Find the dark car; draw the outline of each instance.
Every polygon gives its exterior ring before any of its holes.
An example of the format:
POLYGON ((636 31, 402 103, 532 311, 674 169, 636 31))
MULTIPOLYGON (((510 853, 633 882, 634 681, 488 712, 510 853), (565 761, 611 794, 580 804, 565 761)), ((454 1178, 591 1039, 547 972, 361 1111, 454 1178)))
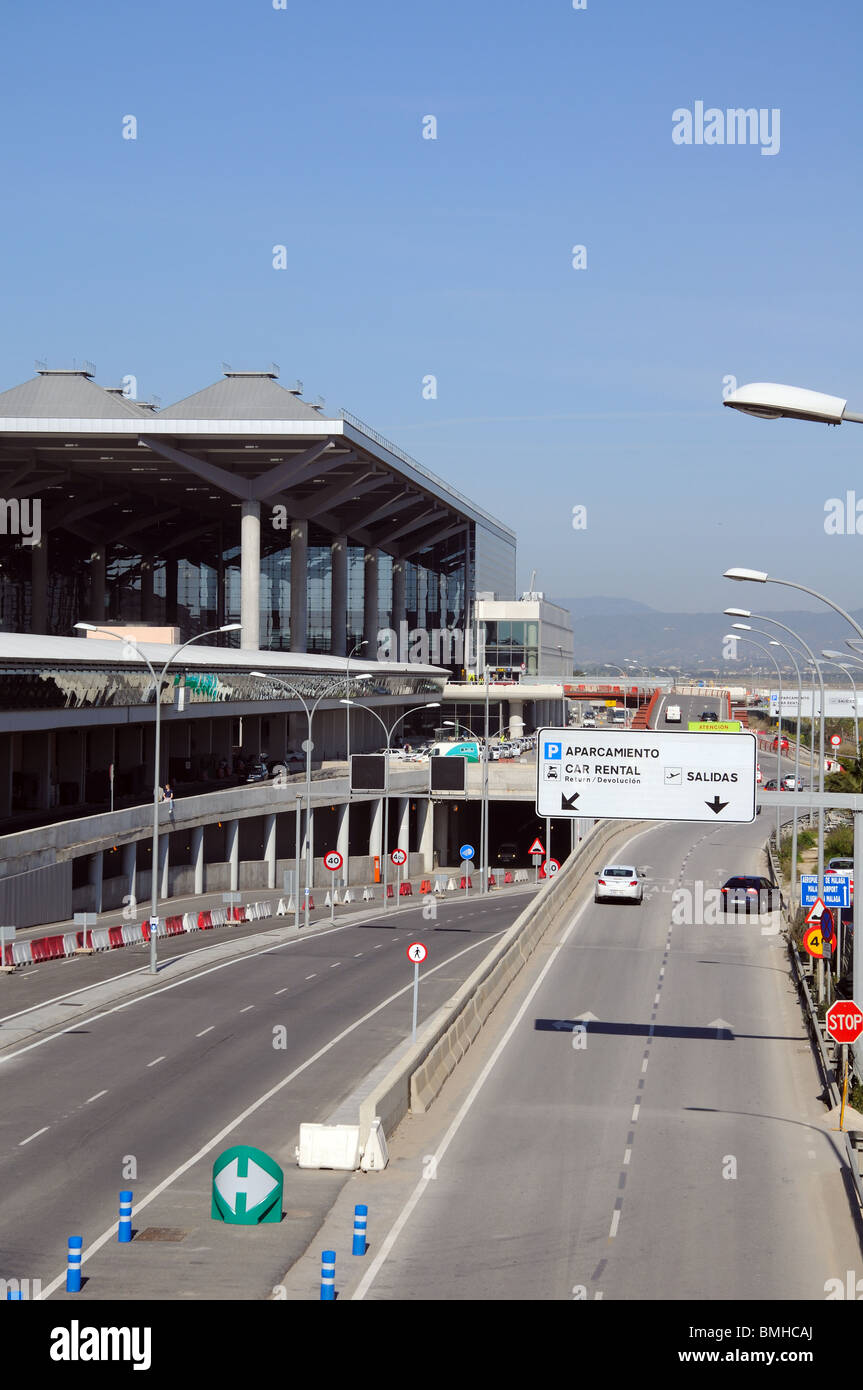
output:
POLYGON ((716 712, 712 710, 703 710, 699 718, 700 722, 718 722, 718 716, 716 712))
POLYGON ((739 875, 728 879, 721 889, 723 911, 747 911, 768 912, 784 906, 784 900, 779 886, 766 877, 753 875, 739 875))

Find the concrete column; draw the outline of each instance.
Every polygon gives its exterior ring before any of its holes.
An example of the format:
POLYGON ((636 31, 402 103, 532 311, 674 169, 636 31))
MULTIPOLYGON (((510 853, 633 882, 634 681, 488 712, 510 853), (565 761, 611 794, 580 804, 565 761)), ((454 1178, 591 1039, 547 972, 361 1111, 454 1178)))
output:
POLYGON ((160 900, 168 897, 169 889, 170 845, 170 833, 161 833, 159 840, 159 861, 158 870, 159 884, 158 889, 160 900))
POLYGON ((449 626, 448 615, 447 576, 441 572, 438 577, 440 606, 440 624, 441 628, 449 626))
POLYGON ((349 848, 350 842, 350 803, 346 802, 339 805, 338 810, 337 837, 337 851, 342 855, 343 863, 341 874, 346 884, 350 882, 349 874, 350 868, 349 848))
POLYGON ((89 856, 88 871, 88 880, 91 891, 90 898, 90 911, 100 913, 102 909, 103 897, 103 852, 99 851, 89 856))
POLYGON ((106 618, 105 607, 106 586, 105 575, 106 550, 103 543, 94 548, 90 558, 90 574, 91 580, 90 587, 89 620, 103 626, 106 618))
POLYGON ((199 896, 204 890, 204 826, 194 827, 191 833, 191 859, 194 872, 194 893, 199 896))
POLYGON ((519 700, 515 700, 509 699, 510 736, 515 739, 523 736, 524 729, 523 710, 523 702, 519 700))
POLYGON ((241 525, 241 648, 259 650, 260 644, 260 502, 246 498, 242 503, 241 525))
POLYGON ((122 860, 123 896, 128 899, 130 904, 137 901, 137 844, 133 842, 122 847, 122 860))
POLYGON ((31 548, 31 632, 38 634, 47 634, 49 629, 48 620, 48 538, 47 533, 42 536, 40 543, 31 548))
POLYGON ((226 861, 229 865, 230 873, 229 891, 234 892, 238 890, 239 876, 239 820, 234 820, 227 823, 226 828, 226 861))
POLYGON ((11 813, 12 774, 13 766, 13 739, 11 734, 0 735, 0 818, 8 817, 11 813))
POLYGON ((392 564, 392 602, 391 625, 397 634, 401 631, 400 624, 406 620, 406 570, 404 560, 393 557, 392 564))
POLYGON ((426 569, 420 566, 417 572, 417 627, 428 627, 427 616, 428 592, 428 573, 426 569))
POLYGON ((155 621, 154 570, 153 560, 143 559, 141 567, 140 581, 141 585, 141 622, 151 623, 155 621))
POLYGON ((308 563, 308 522, 299 520, 291 522, 291 605, 290 650, 303 653, 307 651, 308 629, 307 587, 308 563))
POLYGON ((276 813, 271 813, 265 817, 264 830, 264 857, 267 868, 267 886, 270 890, 276 887, 276 813))
POLYGON ((347 624, 347 574, 348 542, 346 534, 334 537, 331 546, 331 639, 330 650, 333 655, 347 656, 346 632, 347 624))
POLYGON ((382 856, 383 830, 383 798, 379 798, 370 803, 370 817, 369 852, 370 856, 382 856))
POLYGON ((434 865, 434 804, 429 797, 418 801, 418 824, 419 850, 421 857, 423 873, 427 874, 433 871, 434 865))
POLYGON ((371 547, 364 552, 364 609, 363 636, 369 645, 365 652, 366 659, 374 660, 377 656, 379 623, 378 610, 378 588, 379 550, 371 547))
POLYGON ((433 834, 434 853, 436 854, 438 867, 447 864, 448 856, 449 823, 450 809, 448 803, 439 803, 433 806, 434 823, 433 834))
POLYGON ((409 841, 409 823, 410 797, 398 797, 398 847, 408 852, 410 848, 409 841))

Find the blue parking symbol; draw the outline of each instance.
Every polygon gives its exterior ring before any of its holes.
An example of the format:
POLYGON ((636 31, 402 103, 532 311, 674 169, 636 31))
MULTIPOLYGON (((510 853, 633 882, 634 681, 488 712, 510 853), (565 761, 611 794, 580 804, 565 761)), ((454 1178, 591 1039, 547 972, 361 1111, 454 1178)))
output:
POLYGON ((558 742, 546 742, 544 745, 544 756, 545 760, 560 760, 562 757, 562 743, 558 742))

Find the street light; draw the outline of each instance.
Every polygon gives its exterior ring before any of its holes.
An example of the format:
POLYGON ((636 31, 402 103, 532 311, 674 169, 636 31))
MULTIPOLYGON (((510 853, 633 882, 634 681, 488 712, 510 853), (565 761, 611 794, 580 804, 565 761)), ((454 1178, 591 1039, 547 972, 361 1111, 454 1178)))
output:
MULTIPOLYGON (((250 673, 253 677, 279 685, 288 690, 303 705, 307 718, 308 731, 305 743, 306 761, 306 810, 305 819, 306 867, 304 891, 304 927, 309 928, 309 901, 312 879, 313 864, 311 857, 311 780, 312 722, 313 716, 322 700, 326 698, 327 692, 323 692, 310 708, 305 699, 290 682, 271 674, 255 670, 250 673)), ((299 930, 299 866, 297 862, 297 896, 295 900, 295 927, 299 930)))
POLYGON ((149 659, 129 637, 117 632, 101 628, 94 624, 82 621, 73 625, 76 630, 95 632, 122 641, 138 655, 150 671, 154 685, 155 723, 153 810, 151 881, 151 903, 149 969, 152 974, 157 974, 156 927, 158 922, 159 834, 158 812, 160 785, 161 697, 162 683, 171 664, 186 647, 209 636, 242 629, 240 623, 227 624, 194 636, 175 649, 163 666, 158 677, 149 659))
MULTIPOLYGON (((350 686, 350 661, 355 654, 368 644, 368 639, 364 640, 354 645, 346 659, 346 695, 349 700, 351 695, 350 686)), ((350 773, 350 709, 346 710, 346 753, 349 775, 350 773)), ((357 679, 371 679, 371 676, 358 676, 357 679)), ((350 796, 350 783, 349 785, 349 798, 350 796)))
POLYGON ((773 577, 764 572, 739 567, 726 570, 723 577, 739 581, 766 583, 772 583, 794 588, 820 600, 840 615, 850 624, 857 634, 859 639, 863 639, 863 629, 846 610, 842 608, 831 599, 818 591, 799 583, 773 577))
POLYGON ((823 650, 822 655, 845 672, 849 679, 853 689, 855 734, 855 754, 858 761, 860 756, 859 736, 858 703, 857 687, 849 666, 843 663, 855 658, 849 658, 843 653, 832 650, 823 650))
MULTIPOLYGON (((388 843, 389 776, 390 746, 392 734, 396 726, 410 714, 419 710, 440 708, 440 702, 432 702, 408 709, 394 721, 393 725, 388 730, 384 721, 377 711, 366 705, 359 705, 358 707, 373 715, 381 725, 386 735, 385 770, 383 850, 382 854, 384 874, 383 883, 384 907, 387 911, 388 865, 389 860, 388 843)), ((358 703, 344 698, 340 703, 347 705, 358 703)))
POLYGON ((843 421, 863 423, 863 415, 848 412, 845 399, 802 388, 775 383, 751 383, 738 388, 722 401, 725 406, 762 419, 787 418, 839 426, 843 421))
MULTIPOLYGON (((782 678, 780 666, 774 655, 770 652, 768 648, 750 638, 739 637, 734 633, 726 635, 723 641, 731 640, 747 642, 768 655, 776 668, 779 684, 779 715, 777 735, 777 791, 781 791, 781 747, 782 725, 782 678)), ((781 814, 780 807, 777 803, 776 814, 776 851, 779 855, 781 834, 781 814)), ((744 628, 745 624, 735 623, 733 628, 744 628)))

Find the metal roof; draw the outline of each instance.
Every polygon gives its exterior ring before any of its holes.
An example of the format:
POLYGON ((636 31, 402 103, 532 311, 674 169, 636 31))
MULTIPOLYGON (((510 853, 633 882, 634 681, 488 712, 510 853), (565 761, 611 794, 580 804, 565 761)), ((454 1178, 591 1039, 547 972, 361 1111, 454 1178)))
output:
POLYGON ((298 394, 279 385, 271 372, 242 372, 226 371, 223 379, 159 412, 159 419, 208 420, 234 421, 247 420, 321 420, 321 412, 299 398, 298 394))
POLYGON ((83 369, 63 370, 40 369, 36 377, 0 394, 0 417, 19 417, 42 420, 53 417, 64 417, 90 420, 140 418, 152 419, 152 411, 126 398, 122 394, 104 388, 93 382, 91 373, 83 369))

